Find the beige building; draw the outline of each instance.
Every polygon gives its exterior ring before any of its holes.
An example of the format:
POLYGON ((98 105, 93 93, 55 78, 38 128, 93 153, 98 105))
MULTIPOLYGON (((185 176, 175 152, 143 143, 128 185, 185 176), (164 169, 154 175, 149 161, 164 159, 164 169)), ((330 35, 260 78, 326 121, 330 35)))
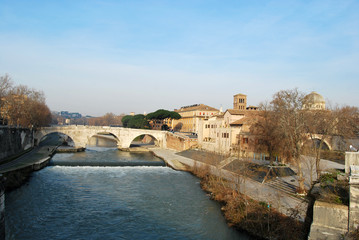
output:
POLYGON ((247 96, 243 94, 234 95, 233 105, 233 109, 227 109, 223 114, 206 119, 204 119, 199 122, 200 126, 198 134, 198 142, 200 147, 208 151, 216 152, 224 154, 230 154, 235 155, 239 154, 242 156, 248 156, 249 151, 252 151, 250 143, 252 140, 250 134, 250 116, 255 113, 258 107, 252 106, 247 107, 247 96))
POLYGON ((233 109, 242 110, 246 110, 247 104, 247 95, 243 94, 237 94, 233 96, 234 100, 233 98, 233 109))
POLYGON ((207 119, 200 119, 199 123, 198 142, 200 147, 208 151, 220 153, 225 154, 229 154, 231 147, 231 129, 224 126, 224 122, 223 115, 218 116, 207 119))
POLYGON ((202 119, 207 119, 211 117, 215 116, 219 114, 219 110, 215 108, 202 104, 196 104, 194 105, 182 107, 179 109, 177 109, 174 111, 180 114, 182 118, 177 120, 174 119, 172 122, 172 128, 176 131, 198 133, 199 125, 199 120, 202 119))
POLYGON ((227 109, 224 114, 224 126, 226 127, 230 127, 230 124, 234 122, 235 121, 239 120, 245 116, 246 112, 246 110, 231 109, 227 109))
POLYGON ((304 97, 303 102, 303 109, 316 110, 325 110, 325 103, 326 103, 322 95, 319 94, 313 91, 314 92, 312 92, 304 97))

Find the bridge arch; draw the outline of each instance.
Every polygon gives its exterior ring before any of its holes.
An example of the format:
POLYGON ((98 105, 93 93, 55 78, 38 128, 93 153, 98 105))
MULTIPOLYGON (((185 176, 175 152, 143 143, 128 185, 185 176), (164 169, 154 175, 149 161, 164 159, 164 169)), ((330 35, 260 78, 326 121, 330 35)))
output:
POLYGON ((99 132, 88 136, 88 141, 86 145, 87 146, 107 147, 118 147, 120 144, 120 139, 114 134, 110 132, 99 132), (111 143, 112 141, 112 145, 111 143))
POLYGON ((138 135, 134 137, 130 143, 127 148, 129 148, 132 146, 130 145, 141 144, 145 144, 159 146, 159 141, 156 137, 151 134, 138 134, 138 135))
POLYGON ((322 140, 318 137, 314 137, 312 138, 308 138, 306 142, 304 142, 304 146, 305 145, 308 147, 312 146, 312 144, 315 144, 317 148, 318 147, 319 147, 320 142, 323 141, 322 150, 332 150, 332 148, 330 144, 327 140, 328 139, 324 139, 322 140))
POLYGON ((64 141, 71 144, 75 147, 76 145, 73 136, 70 135, 70 134, 60 131, 52 131, 46 132, 42 132, 41 133, 35 134, 34 141, 34 145, 36 146, 40 144, 45 138, 52 134, 56 134, 63 135, 64 141))

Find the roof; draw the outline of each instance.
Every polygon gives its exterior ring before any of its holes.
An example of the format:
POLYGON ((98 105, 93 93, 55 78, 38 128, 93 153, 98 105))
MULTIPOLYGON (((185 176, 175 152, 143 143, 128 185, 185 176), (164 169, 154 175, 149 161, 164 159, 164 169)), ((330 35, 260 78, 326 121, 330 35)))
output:
POLYGON ((248 117, 244 117, 240 119, 229 124, 232 125, 242 125, 246 123, 247 123, 248 119, 249 121, 248 117))
POLYGON ((319 94, 313 91, 314 92, 312 92, 304 97, 304 101, 307 103, 311 104, 320 103, 325 103, 325 101, 322 95, 319 94))
POLYGON ((182 107, 179 109, 174 110, 177 112, 198 111, 196 110, 205 111, 215 111, 219 112, 219 110, 215 108, 202 104, 196 104, 198 105, 194 105, 187 107, 182 107))
POLYGON ((239 93, 239 94, 234 95, 234 97, 237 96, 247 96, 247 95, 239 93))
POLYGON ((260 115, 262 111, 247 111, 247 114, 242 118, 231 123, 229 124, 232 125, 237 125, 250 124, 259 117, 260 117, 260 115))
POLYGON ((228 112, 232 115, 243 115, 248 111, 243 110, 233 109, 227 109, 226 112, 228 112))

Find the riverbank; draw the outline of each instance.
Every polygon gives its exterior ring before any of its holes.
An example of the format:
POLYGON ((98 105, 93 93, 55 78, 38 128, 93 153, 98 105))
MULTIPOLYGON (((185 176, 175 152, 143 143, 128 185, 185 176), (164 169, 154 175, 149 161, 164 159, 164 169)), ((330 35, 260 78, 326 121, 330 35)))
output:
POLYGON ((222 211, 227 220, 229 225, 248 232, 253 235, 259 236, 267 239, 271 238, 280 239, 305 239, 308 233, 308 225, 305 221, 308 207, 308 200, 294 197, 271 187, 254 181, 222 168, 224 161, 228 163, 228 159, 221 159, 222 161, 213 161, 213 159, 198 161, 177 154, 178 152, 173 150, 156 148, 151 148, 152 153, 162 159, 171 167, 176 170, 182 170, 191 172, 202 179, 201 184, 203 189, 209 192, 214 200, 219 201, 222 205, 222 211))
MULTIPOLYGON (((55 149, 46 152, 41 153, 42 148, 35 153, 27 153, 30 155, 28 161, 20 163, 18 162, 11 162, 3 165, 0 172, 3 176, 3 183, 5 191, 10 191, 19 187, 27 181, 30 176, 31 176, 32 172, 40 170, 47 166, 49 163, 51 158, 55 153, 55 149)), ((25 158, 27 154, 25 154, 20 158, 25 158)), ((32 150, 35 151, 37 150, 32 150)))

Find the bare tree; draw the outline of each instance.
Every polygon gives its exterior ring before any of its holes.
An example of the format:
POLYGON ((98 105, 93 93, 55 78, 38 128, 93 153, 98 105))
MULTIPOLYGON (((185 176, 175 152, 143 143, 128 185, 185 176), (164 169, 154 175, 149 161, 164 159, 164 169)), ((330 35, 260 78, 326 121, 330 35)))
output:
POLYGON ((0 76, 0 122, 3 122, 5 117, 5 113, 6 109, 4 107, 5 98, 8 94, 11 89, 12 89, 13 85, 13 83, 11 79, 8 75, 3 75, 5 76, 0 76))
POLYGON ((357 137, 359 136, 359 109, 356 107, 344 106, 344 107, 337 109, 336 110, 337 114, 336 115, 337 121, 337 125, 335 134, 348 138, 352 138, 357 137))
POLYGON ((254 144, 253 148, 258 150, 263 152, 263 150, 269 154, 270 163, 272 166, 274 159, 274 153, 278 145, 277 140, 277 136, 278 122, 274 113, 273 108, 269 103, 265 102, 266 103, 261 103, 259 107, 260 111, 259 111, 249 115, 249 119, 250 119, 252 123, 250 128, 250 132, 256 137, 256 141, 251 141, 251 144, 254 144))
POLYGON ((106 113, 104 116, 92 118, 88 119, 88 124, 90 125, 97 126, 101 126, 118 125, 122 125, 122 121, 121 120, 124 115, 125 114, 117 115, 116 115, 112 113, 106 113))
POLYGON ((302 167, 301 156, 303 149, 303 143, 307 136, 307 131, 305 123, 305 115, 303 112, 303 104, 304 94, 295 89, 292 90, 283 90, 276 93, 273 98, 271 102, 273 109, 273 111, 277 119, 278 126, 277 127, 277 139, 280 143, 280 147, 279 151, 285 156, 289 159, 295 162, 298 168, 299 193, 304 193, 305 191, 303 173, 302 167))
POLYGON ((315 163, 317 178, 321 177, 320 176, 320 164, 321 154, 326 144, 325 142, 328 137, 337 136, 344 138, 350 138, 358 136, 359 112, 358 108, 345 106, 346 107, 336 107, 332 109, 322 110, 312 110, 306 111, 306 125, 308 134, 311 140, 311 146, 313 150, 315 158, 315 163))
POLYGON ((45 102, 45 97, 43 92, 31 89, 24 85, 20 85, 13 87, 9 77, 6 75, 5 77, 1 77, 0 86, 1 84, 1 117, 10 125, 26 127, 41 126, 48 125, 51 121, 51 115, 50 111, 45 102))

